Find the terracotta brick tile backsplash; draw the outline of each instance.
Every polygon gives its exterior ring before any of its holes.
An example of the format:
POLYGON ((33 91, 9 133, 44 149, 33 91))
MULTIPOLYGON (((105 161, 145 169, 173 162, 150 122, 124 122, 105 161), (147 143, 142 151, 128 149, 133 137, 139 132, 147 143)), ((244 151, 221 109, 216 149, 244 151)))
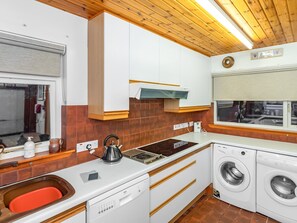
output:
POLYGON ((108 135, 112 133, 117 134, 120 138, 121 144, 123 144, 122 150, 126 150, 146 144, 161 140, 188 132, 187 128, 173 132, 173 125, 178 123, 201 120, 203 113, 197 112, 180 114, 166 113, 164 111, 164 99, 146 100, 142 100, 130 99, 130 105, 129 118, 123 120, 101 121, 88 119, 87 114, 88 106, 63 106, 62 111, 63 116, 62 127, 62 136, 65 140, 65 148, 66 150, 75 148, 77 143, 92 140, 98 140, 99 144, 98 154, 101 155, 103 150, 103 139, 108 135))

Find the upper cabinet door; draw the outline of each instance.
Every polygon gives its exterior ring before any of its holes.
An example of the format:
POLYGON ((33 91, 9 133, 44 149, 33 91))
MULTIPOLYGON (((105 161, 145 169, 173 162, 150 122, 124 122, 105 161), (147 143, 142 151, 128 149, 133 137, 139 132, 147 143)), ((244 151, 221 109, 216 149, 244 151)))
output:
POLYGON ((104 79, 104 109, 106 112, 113 111, 125 110, 129 110, 129 23, 116 17, 109 14, 105 13, 104 22, 104 79))
POLYGON ((189 89, 188 99, 180 99, 180 107, 197 106, 203 106, 211 104, 211 85, 210 62, 210 58, 187 48, 182 47, 181 54, 181 86, 185 87, 189 89))
POLYGON ((132 24, 130 24, 130 80, 137 80, 153 82, 159 82, 159 37, 155 34, 132 24))
POLYGON ((181 66, 180 68, 181 60, 181 46, 171 41, 164 38, 160 37, 160 69, 159 82, 163 83, 170 84, 180 85, 180 72, 181 66))

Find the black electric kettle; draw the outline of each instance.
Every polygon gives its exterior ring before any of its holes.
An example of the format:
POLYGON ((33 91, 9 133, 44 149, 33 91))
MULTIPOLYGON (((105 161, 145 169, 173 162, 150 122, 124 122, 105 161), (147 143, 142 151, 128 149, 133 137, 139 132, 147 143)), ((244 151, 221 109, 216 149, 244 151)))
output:
POLYGON ((105 150, 102 159, 104 162, 111 163, 117 162, 121 160, 123 156, 120 150, 120 149, 122 146, 123 145, 119 145, 119 138, 117 135, 113 134, 109 135, 104 139, 104 146, 105 150), (107 142, 113 138, 115 139, 117 143, 115 144, 116 143, 112 140, 110 145, 107 145, 107 142))

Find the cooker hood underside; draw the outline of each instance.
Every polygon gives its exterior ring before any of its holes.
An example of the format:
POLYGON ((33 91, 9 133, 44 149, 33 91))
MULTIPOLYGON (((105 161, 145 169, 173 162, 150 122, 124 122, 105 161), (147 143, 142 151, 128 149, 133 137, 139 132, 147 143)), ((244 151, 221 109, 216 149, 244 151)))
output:
POLYGON ((156 84, 138 83, 130 83, 130 96, 131 98, 135 98, 139 100, 144 99, 187 99, 188 95, 189 92, 187 88, 172 86, 156 84))

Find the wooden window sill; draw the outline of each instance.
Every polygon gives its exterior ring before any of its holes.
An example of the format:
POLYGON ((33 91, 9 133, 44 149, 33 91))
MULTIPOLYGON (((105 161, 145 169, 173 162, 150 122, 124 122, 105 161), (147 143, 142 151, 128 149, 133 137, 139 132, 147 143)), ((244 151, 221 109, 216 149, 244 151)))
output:
POLYGON ((208 127, 212 129, 223 130, 229 131, 227 130, 242 132, 251 132, 256 133, 271 134, 287 136, 292 136, 297 137, 297 133, 295 132, 285 131, 273 130, 259 129, 257 128, 241 127, 228 126, 222 125, 208 124, 208 127))
POLYGON ((33 162, 38 162, 51 161, 67 157, 75 153, 75 152, 74 148, 73 150, 69 150, 55 153, 49 153, 48 151, 44 152, 36 153, 36 155, 35 156, 31 158, 17 157, 9 159, 1 160, 0 161, 0 172, 1 170, 5 170, 8 168, 13 168, 15 167, 9 166, 3 168, 3 166, 6 166, 6 164, 11 163, 17 163, 17 167, 16 168, 22 166, 22 167, 25 165, 32 165, 33 162))

